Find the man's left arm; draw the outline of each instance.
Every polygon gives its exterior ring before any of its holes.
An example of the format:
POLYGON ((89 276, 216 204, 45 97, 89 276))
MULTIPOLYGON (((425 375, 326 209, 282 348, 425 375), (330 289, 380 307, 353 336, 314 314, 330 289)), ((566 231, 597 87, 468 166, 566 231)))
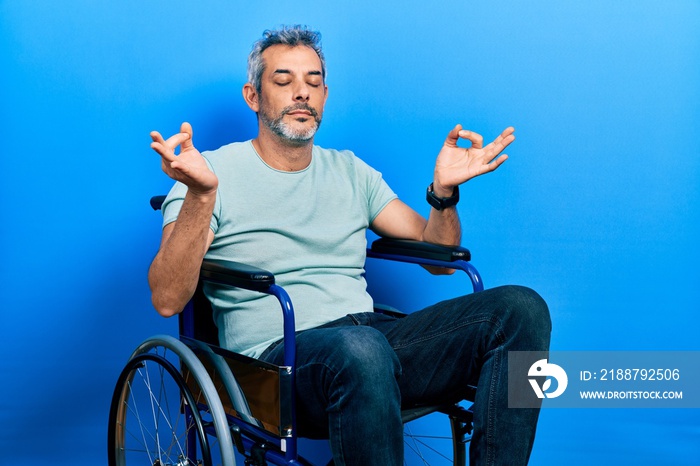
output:
POLYGON ((391 201, 377 216, 370 227, 381 236, 416 240, 445 245, 459 245, 461 238, 461 226, 455 205, 451 205, 460 185, 471 179, 495 170, 509 157, 501 152, 515 139, 513 127, 506 128, 493 142, 484 147, 482 135, 464 129, 458 124, 448 135, 442 148, 437 157, 431 189, 435 199, 427 221, 420 215, 400 200, 391 201), (471 142, 471 147, 463 148, 456 145, 461 138, 471 142))

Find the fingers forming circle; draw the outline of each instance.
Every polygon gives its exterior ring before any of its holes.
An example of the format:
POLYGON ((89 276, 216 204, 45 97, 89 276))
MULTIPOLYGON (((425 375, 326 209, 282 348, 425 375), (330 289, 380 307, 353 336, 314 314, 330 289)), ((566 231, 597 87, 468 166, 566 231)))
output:
POLYGON ((458 134, 461 138, 469 140, 471 143, 473 148, 481 149, 483 146, 483 137, 479 134, 472 131, 467 130, 463 130, 458 134))

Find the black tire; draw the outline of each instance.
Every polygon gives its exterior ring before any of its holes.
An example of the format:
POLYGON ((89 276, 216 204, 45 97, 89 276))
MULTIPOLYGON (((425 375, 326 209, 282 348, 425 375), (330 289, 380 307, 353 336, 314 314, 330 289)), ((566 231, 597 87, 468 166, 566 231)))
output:
POLYGON ((235 461, 229 428, 223 408, 209 376, 193 352, 177 339, 161 335, 145 341, 134 353, 120 375, 114 393, 110 410, 108 432, 108 458, 110 466, 142 465, 155 466, 205 466, 214 465, 235 466, 235 461))
POLYGON ((132 464, 179 464, 188 466, 200 464, 207 466, 212 464, 207 438, 199 411, 191 408, 197 404, 184 379, 171 363, 159 355, 147 353, 136 356, 127 363, 119 378, 110 409, 109 436, 109 466, 132 464), (194 449, 188 439, 191 434, 196 436, 194 449))

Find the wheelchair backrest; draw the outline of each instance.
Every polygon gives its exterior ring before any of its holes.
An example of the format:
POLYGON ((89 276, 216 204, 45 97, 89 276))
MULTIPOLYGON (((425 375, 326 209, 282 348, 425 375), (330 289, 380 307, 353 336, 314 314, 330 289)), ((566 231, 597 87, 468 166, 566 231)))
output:
POLYGON ((179 315, 179 334, 183 336, 204 342, 212 345, 219 346, 219 341, 218 330, 213 317, 213 311, 210 302, 205 295, 202 289, 202 283, 200 280, 194 295, 191 300, 185 308, 179 315))

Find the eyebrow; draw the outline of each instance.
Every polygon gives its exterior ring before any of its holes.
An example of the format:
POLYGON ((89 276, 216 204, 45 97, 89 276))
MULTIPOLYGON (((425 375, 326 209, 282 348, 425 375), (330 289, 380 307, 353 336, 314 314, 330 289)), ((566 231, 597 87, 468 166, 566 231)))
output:
MULTIPOLYGON (((275 74, 291 74, 291 71, 287 69, 278 69, 273 72, 273 76, 275 74)), ((321 71, 316 70, 312 70, 307 73, 307 75, 322 75, 321 71)))

